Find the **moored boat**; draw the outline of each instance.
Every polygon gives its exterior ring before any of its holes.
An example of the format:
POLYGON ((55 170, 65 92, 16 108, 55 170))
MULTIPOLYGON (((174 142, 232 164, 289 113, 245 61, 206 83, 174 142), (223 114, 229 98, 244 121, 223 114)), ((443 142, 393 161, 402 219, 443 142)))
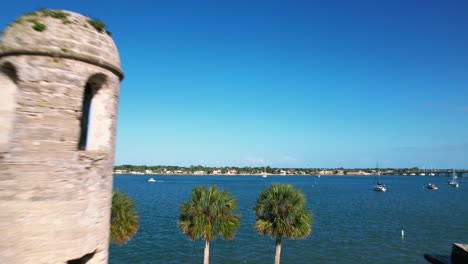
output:
POLYGON ((386 192, 387 188, 385 185, 378 183, 378 184, 374 186, 374 191, 382 192, 386 192))
POLYGON ((268 175, 266 171, 266 169, 264 166, 264 171, 259 174, 263 177, 261 178, 267 178, 268 175))
POLYGON ((453 171, 452 180, 449 181, 448 184, 453 187, 458 188, 459 186, 459 182, 458 184, 456 173, 454 169, 453 171))
POLYGON ((378 164, 377 167, 377 171, 376 180, 376 184, 373 189, 374 191, 381 192, 385 192, 387 191, 387 187, 384 184, 380 183, 380 171, 378 169, 378 164))

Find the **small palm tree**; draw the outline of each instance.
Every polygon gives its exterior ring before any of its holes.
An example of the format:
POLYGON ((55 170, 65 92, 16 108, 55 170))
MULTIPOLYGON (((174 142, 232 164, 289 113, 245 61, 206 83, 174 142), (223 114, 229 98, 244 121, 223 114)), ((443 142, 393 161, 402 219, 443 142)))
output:
POLYGON ((241 216, 233 213, 237 209, 236 198, 225 190, 218 190, 214 184, 208 188, 204 186, 198 186, 193 188, 188 202, 184 200, 179 207, 180 212, 178 226, 182 233, 188 236, 189 239, 193 241, 201 237, 205 241, 204 258, 204 264, 209 264, 209 243, 219 234, 223 239, 228 240, 234 237, 236 230, 240 223, 241 216))
POLYGON ((282 237, 295 238, 305 238, 310 234, 311 230, 312 216, 311 211, 306 208, 306 199, 304 194, 301 190, 295 189, 292 185, 286 184, 273 184, 261 191, 253 209, 256 216, 256 220, 254 224, 254 228, 258 233, 270 236, 276 238, 276 243, 275 264, 280 264, 281 244, 282 237))
POLYGON ((137 213, 135 209, 135 205, 131 198, 127 195, 123 193, 119 190, 114 190, 112 197, 111 216, 110 239, 111 241, 122 245, 128 242, 133 236, 137 231, 139 225, 137 213))

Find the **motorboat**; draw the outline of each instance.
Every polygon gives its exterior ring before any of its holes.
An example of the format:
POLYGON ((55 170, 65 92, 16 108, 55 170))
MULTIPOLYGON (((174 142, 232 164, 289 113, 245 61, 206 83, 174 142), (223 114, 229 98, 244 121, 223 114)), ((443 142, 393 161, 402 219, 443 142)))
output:
POLYGON ((147 180, 149 181, 147 182, 155 182, 157 181, 153 178, 151 178, 147 180))
POLYGON ((433 190, 437 190, 439 188, 434 184, 429 183, 427 186, 427 189, 433 190))

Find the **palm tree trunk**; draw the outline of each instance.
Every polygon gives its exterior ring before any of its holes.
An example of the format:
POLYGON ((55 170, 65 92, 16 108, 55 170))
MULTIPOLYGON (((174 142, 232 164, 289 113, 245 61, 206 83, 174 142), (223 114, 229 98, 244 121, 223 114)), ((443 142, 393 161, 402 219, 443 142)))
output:
POLYGON ((207 240, 205 241, 204 256, 204 264, 209 264, 209 240, 207 240))
POLYGON ((281 237, 277 237, 276 240, 276 248, 275 259, 274 264, 280 264, 281 245, 281 237))

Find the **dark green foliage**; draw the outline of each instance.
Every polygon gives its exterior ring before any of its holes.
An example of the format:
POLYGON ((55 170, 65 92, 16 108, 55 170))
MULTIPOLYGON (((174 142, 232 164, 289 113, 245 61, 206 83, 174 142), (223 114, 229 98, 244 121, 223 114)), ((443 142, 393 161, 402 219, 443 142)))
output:
POLYGON ((204 241, 208 241, 214 239, 216 235, 220 235, 224 239, 233 239, 236 230, 240 223, 241 216, 233 213, 237 208, 236 198, 225 190, 218 190, 217 186, 213 185, 208 188, 204 186, 198 186, 193 189, 188 201, 183 201, 179 207, 180 212, 178 224, 179 229, 193 241, 201 237, 204 241))
POLYGON ((46 25, 42 23, 41 23, 40 19, 41 15, 43 17, 51 17, 53 18, 62 20, 63 25, 64 24, 68 24, 72 22, 68 20, 68 16, 71 14, 65 12, 61 10, 40 9, 36 12, 29 12, 24 14, 20 17, 15 20, 16 23, 21 23, 26 22, 33 23, 33 24, 32 28, 37 31, 43 31, 46 29, 46 25))
POLYGON ((131 198, 127 195, 123 193, 119 190, 114 190, 112 197, 111 217, 110 238, 111 241, 120 244, 124 244, 128 242, 133 236, 137 232, 139 224, 137 213, 135 209, 135 205, 131 198))
POLYGON ((312 216, 311 212, 306 207, 306 201, 304 193, 300 190, 296 189, 291 185, 287 184, 273 184, 261 191, 257 199, 256 204, 253 210, 256 216, 256 220, 254 224, 254 228, 258 233, 267 235, 276 238, 286 237, 291 238, 304 238, 309 235, 311 230, 312 216))
POLYGON ((178 226, 182 233, 186 235, 189 239, 193 241, 201 237, 205 242, 205 252, 204 263, 207 264, 209 260, 209 241, 213 240, 218 235, 226 240, 233 239, 238 226, 240 225, 241 216, 233 213, 237 208, 236 198, 225 190, 218 190, 214 184, 208 188, 201 186, 194 187, 188 201, 183 201, 179 207, 180 212, 178 226))
POLYGON ((254 224, 254 228, 258 233, 270 236, 276 238, 276 243, 275 264, 280 264, 281 241, 283 237, 294 238, 305 238, 311 233, 312 214, 306 207, 306 201, 304 193, 300 190, 296 189, 291 185, 287 184, 273 184, 261 191, 253 209, 256 216, 256 220, 254 224))
POLYGON ((33 26, 31 27, 35 30, 41 32, 45 30, 46 29, 46 25, 39 22, 35 22, 33 26))
POLYGON ((39 12, 45 17, 51 17, 53 18, 62 20, 63 25, 64 24, 68 24, 72 22, 68 20, 68 16, 70 16, 70 14, 65 12, 61 10, 42 9, 39 9, 39 12))
POLYGON ((37 14, 34 10, 33 12, 28 12, 23 14, 23 16, 37 16, 37 14))
POLYGON ((99 32, 103 32, 105 30, 106 26, 105 24, 98 19, 90 19, 89 18, 88 23, 92 26, 99 32))

